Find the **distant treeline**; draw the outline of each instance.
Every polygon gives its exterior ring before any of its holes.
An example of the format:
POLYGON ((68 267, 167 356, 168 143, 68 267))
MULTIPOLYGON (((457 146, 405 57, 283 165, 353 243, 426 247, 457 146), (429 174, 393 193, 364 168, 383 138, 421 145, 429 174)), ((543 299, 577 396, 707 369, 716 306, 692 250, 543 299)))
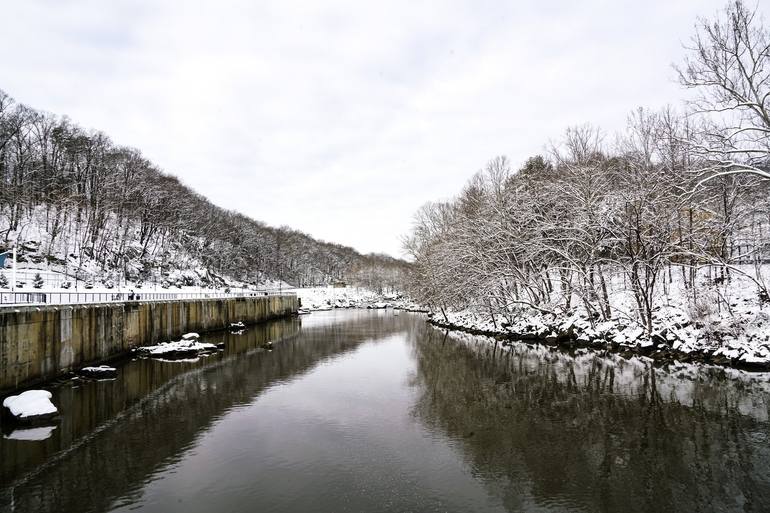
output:
MULTIPOLYGON (((682 113, 669 107, 658 112, 640 109, 630 114, 626 131, 609 140, 597 128, 586 125, 568 129, 562 141, 555 143, 547 156, 535 156, 515 170, 506 157, 495 158, 451 201, 427 204, 416 216, 415 229, 404 245, 415 261, 413 291, 418 299, 437 308, 475 307, 504 318, 523 308, 563 314, 578 308, 593 319, 634 318, 650 331, 660 301, 674 280, 685 287, 693 309, 714 308, 720 297, 698 302, 698 285, 725 281, 738 271, 757 281, 758 291, 768 299, 761 267, 770 254, 770 32, 759 14, 734 1, 716 21, 699 21, 689 59, 678 70, 683 85, 696 91, 696 99, 682 113), (699 269, 710 275, 711 281, 696 280, 699 269)), ((722 308, 735 306, 723 301, 722 308)))
POLYGON ((83 129, 65 117, 37 111, 14 101, 9 95, 0 90, 0 250, 30 239, 43 243, 40 251, 55 262, 69 257, 79 262, 95 262, 103 269, 124 273, 133 280, 149 279, 149 274, 159 266, 167 270, 183 261, 192 266, 204 267, 213 274, 256 284, 268 279, 285 281, 298 286, 322 284, 340 280, 390 289, 400 283, 406 262, 383 255, 362 255, 352 248, 318 240, 296 230, 271 227, 235 212, 218 207, 143 157, 139 150, 116 145, 102 132, 83 129))

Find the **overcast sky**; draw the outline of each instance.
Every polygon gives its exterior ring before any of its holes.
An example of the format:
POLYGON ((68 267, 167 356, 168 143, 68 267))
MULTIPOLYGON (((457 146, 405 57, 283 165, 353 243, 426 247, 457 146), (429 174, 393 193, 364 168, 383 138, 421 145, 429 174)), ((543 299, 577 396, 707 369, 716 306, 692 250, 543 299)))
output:
POLYGON ((680 61, 698 15, 712 17, 726 2, 709 0, 603 1, 348 1, 164 0, 128 1, 22 0, 2 5, 0 89, 34 108, 68 115, 84 127, 103 130, 118 144, 139 148, 147 157, 220 206, 237 210, 273 225, 289 225, 321 239, 343 243, 361 250, 401 254, 400 237, 409 230, 413 212, 425 202, 455 195, 469 177, 495 155, 507 154, 517 166, 561 135, 567 126, 591 121, 609 132, 623 127, 630 109, 676 104, 685 94, 675 82, 671 64, 680 61))

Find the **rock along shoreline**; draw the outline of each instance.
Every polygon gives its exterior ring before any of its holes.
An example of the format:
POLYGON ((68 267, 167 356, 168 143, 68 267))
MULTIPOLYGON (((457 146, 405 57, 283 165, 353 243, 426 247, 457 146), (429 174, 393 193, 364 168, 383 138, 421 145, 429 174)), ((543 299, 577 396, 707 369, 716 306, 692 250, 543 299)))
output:
POLYGON ((644 346, 638 343, 632 347, 601 337, 590 339, 579 339, 572 330, 554 330, 545 335, 541 333, 521 333, 479 329, 443 321, 432 316, 427 319, 428 323, 438 328, 462 332, 470 334, 490 337, 500 341, 504 345, 509 345, 514 342, 535 343, 567 351, 579 348, 584 348, 615 353, 625 358, 629 358, 642 356, 650 358, 656 366, 664 366, 676 362, 723 366, 751 372, 770 372, 770 362, 749 362, 736 358, 731 358, 708 349, 687 352, 671 348, 654 340, 648 345, 644 346))

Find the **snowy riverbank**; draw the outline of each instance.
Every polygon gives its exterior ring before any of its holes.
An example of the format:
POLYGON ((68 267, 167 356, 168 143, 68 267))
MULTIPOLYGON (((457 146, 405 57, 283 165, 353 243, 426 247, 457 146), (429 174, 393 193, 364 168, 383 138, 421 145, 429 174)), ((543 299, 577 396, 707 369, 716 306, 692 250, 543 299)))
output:
POLYGON ((660 363, 687 362, 710 363, 757 371, 770 371, 770 308, 738 290, 730 302, 731 310, 716 311, 697 317, 681 305, 670 304, 658 307, 651 335, 639 323, 617 318, 604 321, 592 320, 578 310, 562 315, 529 311, 521 311, 509 318, 481 313, 472 309, 429 314, 430 322, 437 326, 470 333, 487 335, 506 340, 536 341, 544 344, 571 347, 589 347, 614 351, 624 355, 645 355, 660 363))
MULTIPOLYGON (((709 363, 756 371, 770 371, 770 307, 764 305, 750 286, 736 279, 735 284, 720 292, 722 299, 728 301, 729 309, 714 308, 695 312, 680 295, 670 292, 666 302, 658 306, 651 337, 643 327, 629 318, 616 317, 606 321, 592 320, 578 308, 564 315, 538 312, 524 308, 512 311, 509 317, 484 313, 472 308, 457 311, 433 312, 429 313, 429 321, 436 326, 469 333, 486 335, 505 340, 531 341, 553 346, 584 347, 613 351, 625 356, 636 355, 647 356, 660 363, 709 363)), ((375 308, 383 306, 424 312, 424 308, 403 297, 377 294, 366 289, 319 287, 295 290, 300 298, 303 307, 311 311, 327 310, 335 308, 375 308)))
POLYGON ((405 310, 413 310, 424 311, 424 309, 400 294, 392 293, 379 293, 364 288, 354 287, 337 288, 333 287, 314 287, 308 288, 289 289, 293 292, 296 292, 301 302, 302 308, 311 311, 321 311, 339 308, 361 308, 376 309, 393 308, 405 310))

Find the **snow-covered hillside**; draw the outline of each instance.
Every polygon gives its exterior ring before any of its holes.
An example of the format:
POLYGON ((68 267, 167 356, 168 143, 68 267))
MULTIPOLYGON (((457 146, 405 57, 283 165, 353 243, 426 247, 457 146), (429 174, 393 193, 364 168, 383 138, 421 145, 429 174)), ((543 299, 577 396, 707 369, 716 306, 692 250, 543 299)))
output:
MULTIPOLYGON (((55 233, 48 228, 45 208, 37 207, 29 214, 28 221, 15 230, 5 230, 8 239, 18 241, 16 248, 17 253, 16 290, 23 291, 45 290, 50 291, 88 290, 96 291, 111 290, 178 290, 191 291, 233 288, 271 288, 290 287, 287 283, 265 277, 258 281, 246 282, 214 273, 201 259, 192 255, 189 249, 178 243, 171 243, 165 250, 156 244, 143 246, 136 239, 129 236, 123 248, 119 248, 120 238, 106 241, 102 258, 97 258, 89 246, 83 244, 81 233, 85 230, 81 223, 68 222, 55 233)), ((10 288, 12 276, 12 253, 8 252, 1 270, 0 288, 10 288)), ((110 217, 105 223, 105 230, 114 231, 114 218, 110 217)), ((131 235, 131 226, 124 230, 131 235)), ((6 243, 4 248, 10 248, 12 244, 6 243)))
MULTIPOLYGON (((104 133, 80 128, 67 118, 39 112, 16 102, 0 90, 0 254, 16 246, 23 267, 58 273, 40 272, 46 286, 57 287, 71 281, 114 287, 123 282, 137 286, 181 287, 190 286, 221 287, 240 285, 263 287, 284 283, 305 287, 342 281, 363 283, 372 288, 394 288, 400 281, 407 263, 385 255, 362 255, 353 248, 323 241, 287 227, 275 228, 215 205, 148 161, 138 150, 115 145, 104 133)), ((25 274, 22 287, 29 287, 30 278, 25 274)))

